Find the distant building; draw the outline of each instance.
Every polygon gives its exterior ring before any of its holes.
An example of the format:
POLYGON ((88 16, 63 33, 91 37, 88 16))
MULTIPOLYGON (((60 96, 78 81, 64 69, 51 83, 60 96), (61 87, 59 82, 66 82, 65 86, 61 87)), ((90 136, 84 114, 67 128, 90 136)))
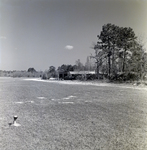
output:
POLYGON ((81 77, 86 78, 86 79, 90 77, 94 78, 96 74, 96 72, 94 71, 74 71, 64 72, 60 71, 59 73, 58 71, 59 77, 59 79, 69 80, 73 80, 78 78, 76 77, 81 77))
POLYGON ((66 77, 70 74, 66 71, 58 71, 58 78, 61 79, 65 79, 65 77, 66 77))
POLYGON ((93 75, 91 74, 95 75, 97 73, 94 71, 70 71, 69 74, 72 75, 93 75))
POLYGON ((71 78, 76 79, 87 79, 85 80, 90 79, 94 79, 96 76, 96 72, 94 71, 70 71, 69 74, 71 77, 71 78))

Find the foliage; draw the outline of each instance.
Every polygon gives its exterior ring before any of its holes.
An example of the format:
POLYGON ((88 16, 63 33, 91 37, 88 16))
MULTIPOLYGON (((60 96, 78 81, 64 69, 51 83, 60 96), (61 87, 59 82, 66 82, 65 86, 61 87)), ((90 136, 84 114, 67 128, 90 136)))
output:
POLYGON ((125 27, 125 28, 114 25, 109 23, 110 24, 103 25, 102 30, 98 36, 98 41, 96 45, 92 48, 95 50, 95 55, 90 57, 95 59, 96 60, 97 68, 97 76, 99 79, 99 71, 101 70, 103 73, 108 74, 109 79, 117 79, 120 75, 121 72, 121 78, 124 80, 137 79, 142 78, 144 77, 146 73, 147 59, 145 50, 144 50, 142 45, 138 42, 134 32, 130 27, 125 27))
POLYGON ((11 71, 2 71, 1 69, 0 73, 0 77, 37 77, 37 78, 42 76, 43 72, 39 71, 38 73, 38 71, 31 73, 33 72, 23 71, 15 71, 17 70, 11 71))
POLYGON ((37 71, 33 68, 29 68, 28 71, 29 72, 33 73, 37 71))
POLYGON ((86 62, 84 68, 85 71, 91 71, 95 70, 95 62, 94 62, 92 58, 91 60, 91 56, 88 56, 86 60, 86 62))
POLYGON ((84 66, 81 62, 79 58, 75 63, 76 66, 75 71, 83 71, 84 70, 84 66))
POLYGON ((48 79, 52 77, 53 78, 57 78, 58 75, 57 74, 56 68, 54 66, 50 66, 48 72, 47 73, 47 77, 48 79))
POLYGON ((59 72, 65 72, 74 71, 74 66, 70 65, 66 65, 64 64, 58 67, 58 69, 59 72))

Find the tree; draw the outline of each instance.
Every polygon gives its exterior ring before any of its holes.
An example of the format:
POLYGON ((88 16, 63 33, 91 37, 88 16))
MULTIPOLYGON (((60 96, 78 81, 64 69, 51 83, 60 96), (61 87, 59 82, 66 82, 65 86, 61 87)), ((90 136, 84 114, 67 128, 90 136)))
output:
POLYGON ((63 64, 62 66, 58 67, 58 71, 63 72, 65 72, 74 71, 74 67, 71 65, 67 65, 63 64))
POLYGON ((85 70, 91 70, 91 63, 90 59, 92 59, 88 56, 86 60, 85 66, 85 70))
POLYGON ((138 79, 142 79, 140 80, 142 81, 146 74, 147 70, 147 54, 144 48, 143 49, 143 44, 137 39, 136 43, 135 44, 134 49, 132 53, 132 56, 129 63, 131 66, 130 70, 131 72, 135 72, 138 77, 138 79))
POLYGON ((90 56, 96 60, 97 68, 97 74, 99 79, 99 73, 100 67, 103 72, 104 72, 104 69, 108 69, 106 70, 105 70, 108 74, 109 79, 111 78, 117 77, 118 72, 122 72, 126 77, 128 75, 130 71, 135 72, 137 75, 137 71, 140 75, 138 75, 142 78, 141 76, 145 69, 144 69, 146 65, 146 54, 143 49, 141 44, 136 40, 137 38, 132 28, 128 27, 120 27, 109 23, 109 24, 104 25, 102 26, 102 30, 98 36, 98 41, 96 45, 95 45, 93 49, 95 50, 95 56, 90 56))
POLYGON ((119 37, 117 41, 117 45, 121 51, 120 50, 122 57, 122 72, 125 72, 127 68, 127 62, 129 58, 130 60, 130 57, 134 48, 134 46, 136 43, 136 41, 135 41, 137 37, 136 37, 134 32, 132 28, 128 27, 130 28, 124 27, 126 28, 120 28, 119 31, 119 37))
POLYGON ((74 69, 72 65, 67 65, 67 71, 74 71, 74 69))
POLYGON ((37 71, 33 68, 30 68, 29 67, 28 72, 35 73, 37 71))
POLYGON ((56 68, 54 66, 50 66, 47 74, 48 74, 48 78, 53 77, 53 78, 57 77, 57 75, 56 68))
POLYGON ((99 75, 100 67, 101 66, 103 62, 103 58, 102 57, 104 56, 104 52, 102 50, 102 46, 101 44, 100 46, 101 42, 97 42, 97 45, 94 45, 93 50, 94 48, 95 53, 94 57, 91 53, 90 59, 91 58, 95 59, 96 66, 97 78, 98 79, 99 79, 99 75))
POLYGON ((100 35, 97 36, 99 41, 97 42, 97 46, 102 48, 103 54, 105 59, 107 56, 108 64, 108 75, 110 79, 110 74, 115 72, 115 61, 116 50, 118 50, 117 45, 117 40, 119 36, 118 33, 119 35, 119 27, 115 25, 108 23, 110 24, 103 25, 102 30, 100 34, 100 35))
POLYGON ((76 66, 78 67, 75 69, 79 71, 84 70, 84 67, 79 58, 75 63, 76 66))
POLYGON ((140 68, 141 72, 140 75, 141 81, 144 79, 147 72, 147 51, 145 47, 146 41, 147 43, 147 38, 145 39, 146 38, 140 35, 137 39, 137 43, 138 42, 140 46, 141 58, 140 62, 140 66, 141 70, 140 68))

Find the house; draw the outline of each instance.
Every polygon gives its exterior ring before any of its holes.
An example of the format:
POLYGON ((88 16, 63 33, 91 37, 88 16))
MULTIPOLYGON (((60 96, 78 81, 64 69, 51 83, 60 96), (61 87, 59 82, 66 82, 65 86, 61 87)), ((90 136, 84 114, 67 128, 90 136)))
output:
POLYGON ((60 80, 61 78, 61 80, 66 78, 67 77, 69 73, 66 71, 58 71, 58 79, 60 80))
POLYGON ((58 71, 59 77, 59 79, 69 80, 73 80, 78 78, 77 77, 83 78, 87 78, 86 79, 90 77, 95 77, 96 74, 95 71, 71 71, 67 72, 61 71, 59 73, 58 71))
POLYGON ((95 71, 70 71, 69 74, 72 75, 89 75, 96 74, 95 71))
POLYGON ((74 79, 80 78, 89 79, 95 78, 96 72, 94 71, 70 71, 69 74, 70 77, 74 79))

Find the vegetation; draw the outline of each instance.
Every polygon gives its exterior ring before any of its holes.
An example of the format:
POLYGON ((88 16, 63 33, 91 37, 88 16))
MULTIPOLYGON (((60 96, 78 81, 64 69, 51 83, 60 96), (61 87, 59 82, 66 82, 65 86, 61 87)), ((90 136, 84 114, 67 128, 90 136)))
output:
POLYGON ((29 67, 28 72, 35 73, 37 71, 33 68, 30 68, 29 67))
POLYGON ((36 72, 38 71, 33 72, 27 71, 19 71, 13 70, 15 71, 4 71, 0 70, 0 77, 42 77, 43 73, 42 71, 36 72))
POLYGON ((105 24, 107 25, 103 25, 101 33, 96 37, 98 37, 98 41, 96 45, 94 46, 95 54, 96 55, 90 57, 93 58, 97 61, 96 62, 97 77, 99 80, 99 72, 101 71, 108 75, 108 78, 112 80, 124 80, 122 81, 129 80, 135 80, 144 79, 147 71, 147 54, 143 48, 143 45, 139 43, 137 38, 134 33, 133 29, 125 27, 125 28, 110 24, 105 24))

